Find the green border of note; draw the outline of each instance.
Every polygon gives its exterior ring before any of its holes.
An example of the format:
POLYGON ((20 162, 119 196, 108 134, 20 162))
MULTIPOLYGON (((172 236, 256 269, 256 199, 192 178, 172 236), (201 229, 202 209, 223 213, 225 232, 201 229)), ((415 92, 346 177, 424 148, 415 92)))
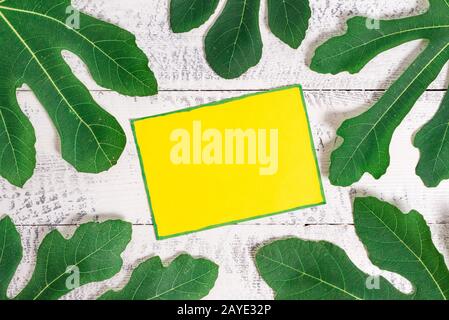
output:
POLYGON ((152 116, 144 117, 130 120, 135 143, 137 148, 140 165, 150 209, 156 237, 157 240, 162 240, 207 230, 215 228, 263 218, 289 212, 296 210, 308 208, 326 204, 326 199, 322 181, 321 175, 317 158, 306 105, 301 85, 290 85, 292 86, 283 87, 271 90, 254 93, 232 98, 226 99, 220 101, 194 107, 186 108, 179 110, 152 116), (158 232, 157 223, 154 213, 151 200, 150 190, 144 170, 143 162, 141 152, 137 140, 134 123, 141 120, 169 115, 177 113, 188 112, 196 109, 221 105, 225 103, 243 99, 249 97, 274 92, 287 90, 294 88, 298 88, 301 96, 304 111, 306 115, 308 126, 309 137, 312 148, 312 152, 314 156, 315 165, 319 179, 321 193, 323 201, 319 203, 293 208, 277 212, 257 216, 210 226, 207 227, 166 236, 160 236, 158 232))

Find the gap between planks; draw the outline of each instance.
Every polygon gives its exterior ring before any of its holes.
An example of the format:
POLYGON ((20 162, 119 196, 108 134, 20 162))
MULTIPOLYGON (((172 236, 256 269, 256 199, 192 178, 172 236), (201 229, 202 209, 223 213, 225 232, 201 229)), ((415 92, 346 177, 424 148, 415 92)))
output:
MULTIPOLYGON (((164 92, 258 92, 269 91, 273 89, 261 88, 259 89, 199 89, 195 90, 191 89, 161 89, 158 91, 159 93, 164 92)), ((332 89, 323 89, 303 88, 303 92, 385 92, 389 89, 344 89, 340 88, 332 89)), ((88 92, 100 92, 109 93, 109 92, 116 93, 112 90, 100 89, 93 89, 88 92)), ((428 89, 424 92, 447 92, 447 89, 428 89)), ((28 89, 18 89, 17 92, 32 92, 32 90, 28 89)), ((281 88, 289 85, 275 87, 273 88, 281 88)))
MULTIPOLYGON (((310 227, 333 226, 354 226, 354 223, 319 223, 297 224, 280 224, 270 223, 266 224, 254 223, 246 223, 244 224, 229 224, 228 226, 236 227, 247 226, 268 226, 272 225, 279 226, 290 226, 294 225, 300 227, 310 227)), ((98 220, 94 219, 91 221, 87 221, 82 223, 64 224, 65 223, 59 224, 15 224, 16 227, 77 227, 83 224, 91 222, 103 222, 107 220, 98 220)), ((444 226, 448 225, 449 227, 449 222, 443 222, 439 223, 427 223, 427 225, 432 226, 444 226)), ((134 226, 153 226, 153 223, 130 223, 134 226)))

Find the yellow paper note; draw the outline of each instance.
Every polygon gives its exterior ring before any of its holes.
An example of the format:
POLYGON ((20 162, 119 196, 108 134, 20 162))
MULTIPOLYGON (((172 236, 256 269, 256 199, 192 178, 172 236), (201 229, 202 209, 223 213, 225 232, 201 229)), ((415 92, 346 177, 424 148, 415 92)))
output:
POLYGON ((137 144, 157 237, 161 239, 232 223, 253 219, 306 207, 323 204, 325 200, 306 111, 300 87, 295 86, 223 101, 212 104, 132 121, 133 129, 137 144))

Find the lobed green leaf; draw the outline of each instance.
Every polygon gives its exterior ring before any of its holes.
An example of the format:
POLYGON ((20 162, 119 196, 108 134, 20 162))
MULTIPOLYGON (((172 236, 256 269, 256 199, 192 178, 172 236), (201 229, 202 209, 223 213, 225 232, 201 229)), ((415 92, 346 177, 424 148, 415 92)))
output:
MULTIPOLYGON (((227 79, 237 78, 259 63, 261 59, 263 46, 259 26, 259 20, 260 0, 228 0, 222 12, 209 31, 205 39, 205 48, 206 58, 211 68, 220 76, 227 79)), ((268 21, 270 29, 276 37, 293 48, 297 49, 304 39, 308 28, 311 11, 308 0, 268 0, 268 21)), ((212 15, 218 4, 218 0, 211 1, 197 0, 193 1, 179 0, 171 0, 170 11, 170 17, 171 27, 174 32, 186 32, 203 24, 212 15)))
MULTIPOLYGON (((86 284, 102 281, 111 278, 121 270, 123 262, 121 256, 131 239, 132 228, 131 224, 118 220, 113 220, 100 223, 87 223, 78 227, 71 238, 65 239, 56 229, 46 235, 37 252, 36 265, 31 278, 25 287, 14 299, 19 300, 55 300, 86 284)), ((159 257, 155 257, 142 262, 134 271, 127 285, 120 291, 108 291, 99 298, 105 300, 139 300, 160 299, 169 300, 200 299, 207 295, 214 285, 218 275, 218 265, 206 259, 196 259, 186 254, 181 254, 170 265, 164 267, 159 257)), ((0 220, 0 300, 8 300, 7 291, 13 277, 22 258, 22 249, 20 236, 10 218, 6 217, 0 220)))
POLYGON ((128 283, 121 291, 109 291, 99 298, 102 300, 197 300, 202 298, 207 295, 212 288, 218 276, 218 266, 212 262, 204 259, 195 259, 188 255, 184 254, 178 257, 166 267, 163 266, 160 258, 156 257, 152 258, 141 264, 134 270, 128 283))
MULTIPOLYGON (((348 186, 359 180, 365 173, 369 173, 375 178, 380 178, 387 170, 390 163, 389 148, 393 134, 419 98, 436 78, 449 59, 449 0, 431 0, 429 10, 423 14, 408 18, 384 21, 379 21, 378 25, 371 26, 368 18, 356 17, 349 20, 346 34, 331 39, 318 48, 312 61, 311 68, 319 72, 335 74, 344 71, 352 73, 358 72, 370 61, 380 53, 407 42, 418 39, 424 39, 427 43, 426 48, 407 69, 399 79, 389 88, 381 99, 368 111, 352 119, 345 121, 336 133, 344 139, 342 145, 335 150, 331 156, 330 179, 333 184, 341 186, 348 186)), ((441 155, 431 147, 424 147, 423 136, 429 136, 429 128, 445 120, 446 109, 442 109, 418 137, 417 144, 423 152, 417 171, 427 185, 435 186, 444 178, 449 176, 449 166, 445 167, 438 159, 441 155)), ((438 145, 444 147, 445 142, 444 130, 432 130, 431 141, 442 142, 438 145)))
POLYGON ((80 172, 97 173, 107 170, 116 164, 126 144, 126 138, 122 129, 116 119, 104 110, 94 101, 87 88, 77 79, 63 59, 61 52, 66 49, 79 56, 86 64, 93 78, 99 85, 126 95, 140 96, 151 95, 157 93, 157 84, 153 74, 148 66, 148 59, 135 43, 135 37, 130 33, 118 27, 81 13, 72 8, 70 0, 5 0, 0 3, 0 45, 9 50, 3 50, 0 54, 0 69, 2 76, 0 83, 0 174, 14 185, 21 186, 32 176, 35 166, 35 137, 33 129, 29 121, 18 106, 15 95, 17 88, 26 83, 30 87, 49 114, 60 136, 62 156, 80 172))
POLYGON ((276 299, 321 299, 390 300, 394 299, 445 300, 449 299, 449 271, 441 254, 432 242, 430 230, 422 216, 416 211, 405 214, 395 207, 375 198, 356 198, 354 205, 354 221, 357 234, 365 246, 372 263, 382 269, 397 273, 409 280, 413 286, 413 293, 403 294, 385 279, 366 274, 353 264, 344 251, 331 243, 307 241, 295 238, 276 241, 259 249, 256 254, 256 265, 262 277, 274 291, 276 299))

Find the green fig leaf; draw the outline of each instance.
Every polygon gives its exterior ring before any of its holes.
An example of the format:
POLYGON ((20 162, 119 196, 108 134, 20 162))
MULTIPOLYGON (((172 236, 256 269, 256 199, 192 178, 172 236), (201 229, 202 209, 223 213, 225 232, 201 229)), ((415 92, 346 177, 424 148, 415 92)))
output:
POLYGON ((170 24, 172 31, 176 33, 180 33, 187 32, 199 27, 207 21, 214 12, 218 6, 219 0, 172 0, 170 6, 170 24))
POLYGON ((71 238, 67 240, 56 230, 51 232, 45 237, 38 250, 36 266, 32 278, 26 286, 15 299, 22 300, 55 300, 72 291, 76 286, 105 280, 110 278, 121 270, 122 264, 121 254, 131 239, 131 224, 116 220, 102 223, 88 223, 80 226, 71 238), (73 287, 70 286, 72 276, 80 278, 73 281, 73 287))
MULTIPOLYGON (((123 262, 121 256, 131 239, 132 231, 132 224, 117 220, 112 220, 101 223, 89 223, 80 225, 75 231, 72 237, 65 239, 56 229, 46 235, 39 248, 37 254, 36 265, 31 278, 22 291, 12 299, 21 300, 55 300, 86 284, 97 282, 109 279, 121 270, 123 262)), ((143 262, 135 269, 127 285, 120 291, 108 291, 99 298, 103 300, 137 300, 160 299, 169 300, 192 299, 200 299, 207 295, 214 285, 218 275, 218 265, 206 259, 196 259, 186 254, 181 254, 170 265, 164 267, 159 257, 154 257, 143 262)), ((19 233, 10 218, 6 217, 0 220, 0 300, 8 300, 7 290, 22 258, 22 247, 19 233)))
POLYGON ((0 220, 0 300, 6 300, 8 287, 22 258, 22 248, 20 236, 15 226, 9 217, 6 217, 0 220))
POLYGON ((87 66, 94 80, 101 86, 125 95, 140 96, 151 95, 157 93, 157 84, 153 74, 148 66, 148 60, 144 53, 137 47, 134 36, 121 28, 81 13, 72 8, 70 0, 6 0, 0 2, 0 45, 5 48, 0 55, 0 69, 2 76, 0 82, 0 175, 16 186, 22 186, 32 176, 35 166, 35 135, 30 122, 20 109, 16 99, 16 90, 24 84, 28 85, 46 109, 60 136, 62 157, 80 172, 97 173, 107 170, 117 163, 126 143, 126 138, 122 129, 116 119, 100 107, 93 99, 88 90, 75 76, 63 58, 61 52, 67 50, 80 57, 87 66))
POLYGON ((206 57, 212 69, 218 74, 226 79, 237 78, 260 61, 262 54, 262 42, 259 27, 259 14, 260 0, 228 0, 223 12, 207 34, 205 41, 205 45, 206 57))
POLYGON ((416 171, 417 175, 421 177, 425 185, 429 187, 436 187, 444 180, 449 179, 449 94, 447 93, 438 111, 432 119, 419 131, 414 140, 414 146, 419 148, 421 156, 416 171))
MULTIPOLYGON (((260 0, 227 0, 226 4, 222 12, 209 31, 205 39, 205 48, 206 58, 210 66, 217 74, 226 79, 238 78, 251 68, 257 65, 261 59, 263 45, 259 25, 260 0)), ((311 11, 308 0, 268 0, 268 20, 270 29, 276 37, 293 48, 298 48, 305 37, 311 15, 311 11)), ((170 13, 171 28, 175 32, 185 32, 201 25, 212 15, 218 5, 218 1, 195 1, 171 0, 170 13)))
MULTIPOLYGON (((312 61, 311 68, 317 72, 334 74, 344 71, 355 73, 360 71, 368 62, 381 53, 404 43, 419 39, 424 39, 428 42, 426 48, 374 106, 366 112, 354 118, 345 121, 336 133, 344 139, 343 144, 333 152, 331 157, 330 180, 334 185, 348 186, 361 179, 364 173, 370 173, 376 180, 385 174, 390 163, 389 147, 393 134, 420 97, 439 74, 449 58, 449 0, 430 0, 430 7, 426 13, 413 17, 391 20, 379 21, 378 28, 371 26, 364 17, 356 17, 349 20, 347 33, 329 40, 317 49, 312 61)), ((430 150, 431 154, 424 154, 417 172, 428 185, 436 185, 443 178, 449 175, 449 168, 441 168, 441 163, 437 159, 438 172, 432 172, 438 176, 431 178, 427 174, 433 171, 435 162, 428 159, 433 157, 438 158, 438 150, 430 150)), ((433 141, 445 141, 444 134, 445 130, 431 132, 433 141)), ((441 120, 441 113, 432 121, 430 127, 441 120)), ((422 150, 429 151, 422 148, 421 140, 416 142, 422 150)))
POLYGON ((309 20, 311 17, 311 11, 308 0, 285 0, 281 1, 277 0, 268 0, 268 17, 269 26, 274 35, 275 35, 281 40, 292 48, 297 49, 305 38, 308 27, 309 20))
POLYGON ((218 275, 218 266, 212 262, 204 259, 195 259, 188 255, 184 254, 179 256, 169 266, 163 267, 160 257, 154 257, 139 265, 132 274, 131 278, 125 288, 119 291, 109 291, 99 298, 102 300, 197 300, 202 298, 207 295, 214 285, 218 275))
POLYGON ((259 249, 256 254, 256 265, 262 277, 275 292, 276 299, 327 299, 384 300, 388 299, 447 300, 449 296, 449 271, 441 254, 433 244, 430 231, 423 217, 416 211, 405 214, 392 205, 373 198, 356 198, 354 206, 354 221, 357 234, 364 245, 373 264, 384 270, 397 273, 410 281, 413 286, 413 292, 409 294, 402 293, 395 288, 383 277, 374 277, 363 272, 354 265, 344 251, 331 243, 307 241, 295 238, 276 241, 259 249))

